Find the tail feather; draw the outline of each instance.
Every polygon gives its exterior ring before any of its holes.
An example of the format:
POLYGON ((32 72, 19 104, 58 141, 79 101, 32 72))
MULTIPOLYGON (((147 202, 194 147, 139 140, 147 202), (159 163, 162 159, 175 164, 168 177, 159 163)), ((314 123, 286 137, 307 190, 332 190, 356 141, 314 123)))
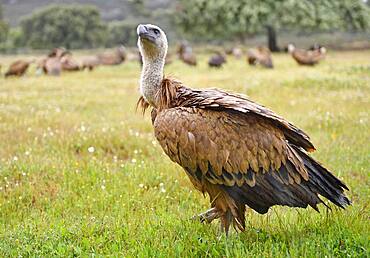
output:
POLYGON ((278 205, 284 205, 292 207, 298 207, 305 208, 309 205, 317 211, 319 211, 316 205, 322 203, 328 207, 319 197, 321 195, 339 207, 344 208, 352 202, 344 195, 344 190, 348 190, 347 186, 316 161, 310 157, 302 150, 296 146, 292 146, 303 162, 308 173, 308 180, 301 179, 300 183, 289 183, 288 180, 293 180, 287 171, 284 167, 278 171, 270 171, 266 173, 259 172, 254 174, 256 183, 253 187, 246 184, 239 186, 223 186, 224 190, 234 199, 237 204, 246 205, 258 212, 262 214, 266 213, 271 206, 278 205))
POLYGON ((341 208, 345 208, 346 206, 351 204, 350 200, 344 195, 344 190, 349 190, 347 186, 343 182, 337 178, 329 171, 324 167, 296 146, 292 146, 299 154, 304 162, 305 166, 309 173, 309 181, 307 182, 311 187, 315 187, 317 192, 341 208))

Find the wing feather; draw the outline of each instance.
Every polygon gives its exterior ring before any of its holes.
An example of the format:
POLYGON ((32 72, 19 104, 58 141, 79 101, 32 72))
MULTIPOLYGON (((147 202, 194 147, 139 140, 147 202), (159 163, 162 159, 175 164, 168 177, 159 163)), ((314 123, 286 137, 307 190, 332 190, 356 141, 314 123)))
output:
POLYGON ((230 93, 217 89, 208 89, 198 90, 185 87, 179 82, 174 80, 164 79, 171 82, 167 84, 173 85, 177 90, 176 102, 173 106, 192 107, 206 109, 223 110, 227 110, 245 114, 252 114, 259 117, 262 117, 268 120, 277 127, 282 130, 287 140, 296 145, 303 148, 307 151, 311 151, 316 150, 310 140, 309 136, 291 123, 286 120, 269 109, 250 100, 245 95, 230 93))
MULTIPOLYGON (((285 184, 298 184, 305 179, 299 171, 304 168, 299 167, 299 160, 294 154, 294 150, 290 149, 282 132, 260 119, 255 117, 210 110, 196 109, 180 107, 162 110, 157 116, 154 122, 155 135, 161 145, 168 156, 187 170, 192 177, 200 183, 203 179, 213 184, 229 186, 241 186, 246 184, 252 187, 256 184, 256 174, 265 174, 273 170, 273 176, 276 180, 285 184), (282 160, 288 166, 282 166, 282 160)), ((272 188, 266 182, 266 188, 272 188)))

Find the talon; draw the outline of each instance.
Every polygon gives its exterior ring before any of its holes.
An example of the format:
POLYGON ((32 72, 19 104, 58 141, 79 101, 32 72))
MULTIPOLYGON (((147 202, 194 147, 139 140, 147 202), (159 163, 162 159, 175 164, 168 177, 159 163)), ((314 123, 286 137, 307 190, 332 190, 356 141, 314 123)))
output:
POLYGON ((211 208, 205 212, 198 215, 193 216, 192 219, 194 220, 198 219, 201 223, 208 222, 206 223, 210 223, 215 219, 220 217, 219 213, 216 208, 211 208))

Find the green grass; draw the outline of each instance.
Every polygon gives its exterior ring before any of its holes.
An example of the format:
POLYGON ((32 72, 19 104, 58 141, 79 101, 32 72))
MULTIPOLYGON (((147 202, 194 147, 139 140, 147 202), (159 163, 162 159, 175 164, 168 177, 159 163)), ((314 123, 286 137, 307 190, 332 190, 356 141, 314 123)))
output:
MULTIPOLYGON (((166 67, 166 74, 178 78, 191 87, 218 87, 247 94, 254 100, 271 108, 306 131, 318 149, 313 155, 348 184, 353 205, 345 210, 334 209, 330 213, 320 206, 321 214, 311 209, 292 209, 285 207, 274 207, 264 216, 251 211, 247 211, 247 227, 244 233, 231 232, 229 239, 220 234, 218 221, 206 226, 190 219, 193 215, 206 210, 209 206, 208 199, 195 191, 183 171, 165 156, 154 138, 149 116, 142 117, 135 109, 138 92, 139 64, 131 62, 115 67, 101 67, 91 73, 85 72, 64 74, 59 78, 34 75, 34 67, 24 78, 0 79, 0 257, 98 256, 213 257, 366 257, 370 255, 370 215, 369 211, 370 191, 370 130, 369 121, 370 99, 370 52, 330 52, 328 58, 317 67, 300 67, 286 54, 274 55, 276 70, 248 67, 245 61, 229 58, 227 65, 221 70, 206 67, 206 56, 200 57, 200 65, 196 68, 186 66, 178 61, 166 67)), ((7 63, 16 57, 4 57, 2 63, 7 63)))

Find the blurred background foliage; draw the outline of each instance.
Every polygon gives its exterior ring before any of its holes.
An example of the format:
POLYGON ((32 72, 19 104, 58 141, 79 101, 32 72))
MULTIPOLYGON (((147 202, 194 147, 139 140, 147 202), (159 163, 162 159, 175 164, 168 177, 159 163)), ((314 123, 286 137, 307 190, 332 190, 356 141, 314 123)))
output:
POLYGON ((304 31, 308 32, 337 31, 355 31, 368 29, 370 25, 370 15, 369 8, 364 1, 348 0, 234 0, 180 0, 179 8, 175 17, 179 26, 184 32, 201 38, 212 39, 224 39, 237 38, 242 41, 251 36, 262 33, 266 33, 268 38, 268 45, 271 50, 278 50, 277 41, 277 31, 281 30, 304 31))
POLYGON ((57 46, 61 46, 71 49, 110 47, 122 44, 133 47, 136 43, 136 27, 138 23, 148 22, 158 24, 165 29, 172 42, 182 39, 187 39, 194 42, 219 44, 227 42, 238 42, 243 43, 256 36, 266 35, 267 43, 271 50, 279 50, 279 38, 282 33, 291 33, 298 34, 344 32, 356 33, 361 32, 369 33, 370 21, 370 8, 369 1, 361 0, 174 0, 108 0, 104 1, 94 0, 80 0, 76 1, 66 0, 57 1, 35 0, 3 0, 0 10, 0 51, 12 51, 22 49, 49 49, 57 46))

